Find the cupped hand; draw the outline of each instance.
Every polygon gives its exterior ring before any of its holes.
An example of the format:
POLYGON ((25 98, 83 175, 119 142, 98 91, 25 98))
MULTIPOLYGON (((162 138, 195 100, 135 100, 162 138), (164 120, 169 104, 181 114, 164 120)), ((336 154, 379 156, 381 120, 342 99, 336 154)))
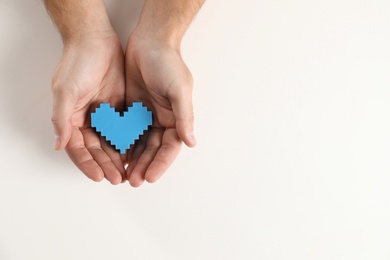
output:
POLYGON ((125 58, 126 78, 126 90, 125 99, 127 106, 136 101, 142 101, 153 113, 153 125, 128 152, 128 159, 127 178, 132 186, 138 187, 145 181, 154 182, 160 178, 177 156, 183 142, 190 147, 196 146, 196 142, 193 132, 193 124, 194 118, 192 104, 192 96, 193 82, 192 75, 182 59, 179 48, 163 42, 151 40, 147 37, 138 37, 136 32, 133 32, 128 41, 125 58))
POLYGON ((101 181, 104 177, 113 184, 118 184, 125 180, 125 170, 123 161, 119 153, 111 147, 92 130, 90 123, 90 112, 102 102, 109 102, 119 110, 123 109, 125 88, 124 63, 124 55, 119 41, 114 31, 96 35, 90 35, 65 43, 63 56, 57 67, 53 76, 52 86, 53 96, 53 110, 52 119, 55 135, 54 146, 56 150, 65 149, 71 159, 75 164, 86 176, 95 181, 101 181))

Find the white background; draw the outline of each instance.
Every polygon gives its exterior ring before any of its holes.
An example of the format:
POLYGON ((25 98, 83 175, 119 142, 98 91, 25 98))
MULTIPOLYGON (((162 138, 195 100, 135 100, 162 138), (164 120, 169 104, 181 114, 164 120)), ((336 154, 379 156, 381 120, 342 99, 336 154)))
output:
MULTIPOLYGON (((51 104, 50 78, 62 51, 62 42, 39 0, 0 0, 0 121, 1 152, 0 175, 0 260, 170 259, 220 259, 303 260, 390 259, 390 102, 390 2, 386 0, 239 0, 209 0, 195 19, 183 42, 183 55, 195 78, 194 100, 196 116, 196 132, 199 144, 195 149, 184 148, 174 164, 158 183, 135 189, 129 185, 111 186, 108 182, 94 183, 79 172, 64 153, 52 151, 51 104)), ((124 44, 138 17, 142 4, 139 0, 112 0, 107 2, 112 21, 124 44)))

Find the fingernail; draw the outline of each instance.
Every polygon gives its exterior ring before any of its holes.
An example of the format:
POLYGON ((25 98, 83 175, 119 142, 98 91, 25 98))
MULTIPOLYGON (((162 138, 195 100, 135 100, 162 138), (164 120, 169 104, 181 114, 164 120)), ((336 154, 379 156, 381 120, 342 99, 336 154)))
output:
POLYGON ((53 146, 55 150, 58 150, 60 146, 61 142, 61 140, 59 136, 57 135, 55 135, 54 142, 53 146))
POLYGON ((197 143, 194 133, 190 132, 192 133, 188 134, 188 137, 193 146, 195 146, 197 143))

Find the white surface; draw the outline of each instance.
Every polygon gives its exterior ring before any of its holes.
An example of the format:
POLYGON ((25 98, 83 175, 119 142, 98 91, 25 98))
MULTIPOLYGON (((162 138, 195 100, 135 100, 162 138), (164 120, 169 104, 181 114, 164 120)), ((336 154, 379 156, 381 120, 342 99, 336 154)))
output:
MULTIPOLYGON (((317 0, 275 1, 241 0, 208 1, 195 20, 183 43, 183 54, 196 79, 195 99, 196 127, 199 144, 195 150, 184 149, 170 170, 158 183, 135 189, 128 185, 112 186, 105 182, 97 184, 84 177, 63 153, 52 152, 50 77, 61 54, 61 42, 40 0, 0 0, 0 106, 2 159, 0 166, 0 260, 103 259, 224 259, 301 260, 390 259, 390 136, 389 112, 390 108, 390 2, 386 0, 317 0)), ((107 1, 114 22, 124 44, 143 3, 138 1, 107 1)))

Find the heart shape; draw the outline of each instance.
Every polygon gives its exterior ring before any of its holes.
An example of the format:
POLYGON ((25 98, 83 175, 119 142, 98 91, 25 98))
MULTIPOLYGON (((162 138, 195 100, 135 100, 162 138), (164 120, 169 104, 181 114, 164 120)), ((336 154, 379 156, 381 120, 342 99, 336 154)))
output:
POLYGON ((138 140, 140 136, 145 132, 152 123, 152 112, 147 110, 147 107, 143 106, 142 102, 133 102, 131 107, 128 107, 128 111, 124 112, 123 116, 107 103, 101 103, 99 107, 95 111, 91 113, 91 126, 93 127, 113 145, 121 154, 125 154, 127 149, 138 140))

